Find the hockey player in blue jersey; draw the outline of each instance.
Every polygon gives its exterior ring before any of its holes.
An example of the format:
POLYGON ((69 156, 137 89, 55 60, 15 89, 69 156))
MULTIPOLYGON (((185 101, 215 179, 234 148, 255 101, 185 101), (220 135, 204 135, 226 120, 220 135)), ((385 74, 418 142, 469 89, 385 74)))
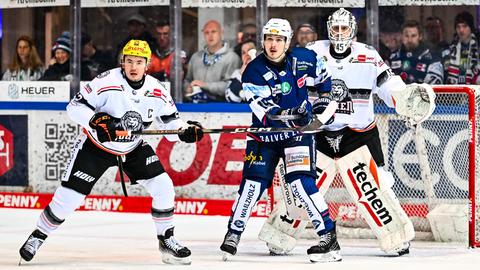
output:
MULTIPOLYGON (((315 164, 316 160, 314 135, 295 131, 278 133, 263 133, 247 134, 247 145, 242 179, 228 225, 228 230, 220 248, 224 253, 223 259, 227 260, 229 256, 236 254, 239 241, 254 206, 266 188, 270 186, 275 170, 280 158, 284 160, 287 181, 294 195, 302 202, 317 233, 320 237, 320 242, 307 250, 311 262, 340 261, 340 247, 336 239, 335 224, 330 217, 327 204, 315 185, 315 164)), ((262 42, 263 52, 248 65, 242 77, 243 89, 252 111, 252 127, 299 127, 308 125, 312 121, 313 113, 322 113, 330 101, 325 96, 331 89, 330 74, 322 59, 314 52, 304 48, 295 48, 288 50, 292 36, 292 30, 288 20, 273 18, 267 22, 262 31, 263 40, 262 42), (321 96, 311 105, 308 100, 308 90, 315 90, 321 96)))

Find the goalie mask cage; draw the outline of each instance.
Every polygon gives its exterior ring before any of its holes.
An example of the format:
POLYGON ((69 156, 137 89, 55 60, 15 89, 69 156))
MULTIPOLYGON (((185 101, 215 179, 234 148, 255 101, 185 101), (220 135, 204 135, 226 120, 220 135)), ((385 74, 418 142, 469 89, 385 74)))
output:
MULTIPOLYGON (((480 247, 480 176, 478 136, 480 105, 480 88, 463 86, 435 86, 434 90, 436 94, 436 108, 432 116, 426 121, 414 128, 406 124, 404 118, 385 106, 382 101, 376 99, 376 119, 380 134, 385 160, 385 169, 391 172, 396 180, 393 189, 405 211, 412 221, 416 232, 416 239, 425 240, 468 242, 469 247, 480 247)), ((337 174, 325 196, 332 218, 336 220, 338 237, 357 238, 374 238, 373 234, 366 223, 357 212, 356 207, 337 174)), ((272 205, 276 198, 282 197, 276 172, 273 187, 269 191, 269 201, 272 205)), ((314 235, 313 229, 307 231, 307 237, 314 235)))

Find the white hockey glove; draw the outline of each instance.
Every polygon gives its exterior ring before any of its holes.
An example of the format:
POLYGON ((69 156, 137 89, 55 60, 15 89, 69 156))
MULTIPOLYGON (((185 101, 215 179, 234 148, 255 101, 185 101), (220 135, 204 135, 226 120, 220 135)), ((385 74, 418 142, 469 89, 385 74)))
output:
POLYGON ((409 121, 412 125, 416 125, 426 120, 430 117, 433 112, 435 108, 435 94, 431 86, 424 83, 420 84, 414 83, 407 85, 404 89, 397 91, 392 91, 392 95, 396 101, 395 107, 398 114, 408 117, 409 121))

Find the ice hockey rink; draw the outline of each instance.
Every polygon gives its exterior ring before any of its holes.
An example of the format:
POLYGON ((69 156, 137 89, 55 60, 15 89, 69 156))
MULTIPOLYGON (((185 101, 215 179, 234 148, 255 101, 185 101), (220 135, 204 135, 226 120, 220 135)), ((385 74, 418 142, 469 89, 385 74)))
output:
POLYGON ((302 239, 290 256, 269 256, 265 244, 257 239, 257 234, 265 218, 251 218, 241 241, 237 255, 227 262, 222 261, 219 247, 226 230, 227 217, 176 215, 176 236, 192 250, 192 264, 188 266, 179 266, 165 265, 161 261, 153 224, 149 214, 137 214, 85 211, 77 211, 54 233, 49 237, 33 260, 18 266, 19 257, 18 250, 33 229, 40 210, 14 209, 0 208, 0 269, 155 269, 239 269, 243 270, 264 269, 274 270, 285 269, 374 269, 378 270, 387 269, 478 269, 480 262, 480 249, 469 249, 460 244, 444 244, 415 241, 412 245, 410 254, 402 257, 389 257, 380 251, 374 240, 339 240, 342 247, 343 261, 324 264, 313 264, 308 261, 306 250, 314 241, 302 239))

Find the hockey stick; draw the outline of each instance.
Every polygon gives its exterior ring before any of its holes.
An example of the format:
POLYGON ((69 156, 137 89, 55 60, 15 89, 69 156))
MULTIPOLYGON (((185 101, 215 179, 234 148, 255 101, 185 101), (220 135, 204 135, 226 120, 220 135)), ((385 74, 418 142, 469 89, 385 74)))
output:
MULTIPOLYGON (((288 132, 295 131, 308 134, 313 133, 319 132, 324 123, 326 123, 335 112, 338 104, 334 101, 332 101, 325 110, 322 114, 314 115, 313 119, 311 123, 305 126, 301 127, 248 127, 228 128, 206 129, 202 129, 203 133, 213 133, 211 134, 220 133, 255 133, 288 132)), ((119 137, 122 137, 134 135, 166 135, 181 134, 185 130, 180 129, 178 130, 153 130, 131 131, 116 131, 116 135, 119 137)))

